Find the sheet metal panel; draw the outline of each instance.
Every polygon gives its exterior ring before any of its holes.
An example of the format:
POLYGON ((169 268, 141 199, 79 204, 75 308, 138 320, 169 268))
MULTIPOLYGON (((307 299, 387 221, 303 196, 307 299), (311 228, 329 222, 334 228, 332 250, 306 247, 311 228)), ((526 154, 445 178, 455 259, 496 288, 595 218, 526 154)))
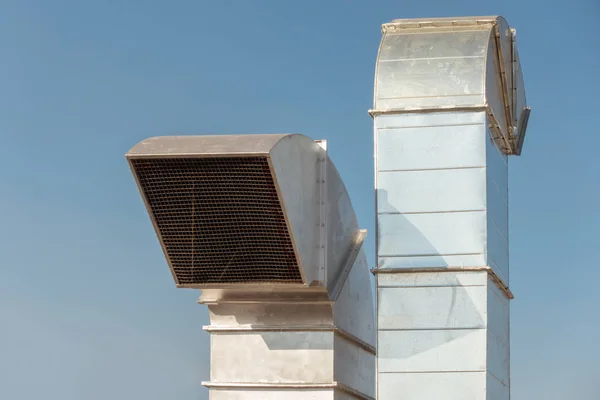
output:
POLYGON ((509 379, 510 361, 510 357, 509 346, 501 341, 488 330, 486 339, 487 343, 487 371, 503 384, 508 386, 510 383, 509 379))
POLYGON ((495 184, 504 199, 508 199, 508 161, 507 156, 501 153, 490 137, 491 134, 488 128, 486 131, 486 135, 488 139, 486 141, 486 164, 488 180, 495 184))
POLYGON ((487 224, 487 251, 488 263, 503 280, 504 282, 509 283, 509 257, 508 242, 501 234, 494 224, 487 224))
POLYGON ((494 184, 489 183, 486 187, 486 206, 488 221, 488 230, 491 227, 496 227, 500 232, 504 239, 508 240, 508 205, 506 201, 502 196, 494 184))
POLYGON ((211 333, 211 365, 218 368, 210 368, 211 383, 225 382, 253 383, 264 382, 288 382, 331 383, 334 375, 334 332, 278 332, 211 333))
POLYGON ((378 331, 384 330, 433 329, 452 329, 485 328, 487 319, 487 288, 482 286, 471 286, 467 287, 425 287, 403 288, 378 288, 378 331))
MULTIPOLYGON (((327 252, 327 282, 330 289, 344 265, 346 259, 354 243, 354 236, 359 229, 358 224, 351 200, 349 196, 344 183, 337 169, 331 160, 327 158, 326 166, 327 170, 326 175, 326 195, 327 199, 326 210, 326 227, 327 237, 325 245, 327 252)), ((368 270, 367 264, 363 265, 364 271, 368 270)))
POLYGON ((185 157, 219 155, 239 155, 258 154, 267 155, 274 145, 289 134, 258 134, 254 135, 205 135, 199 136, 195 135, 183 136, 164 136, 148 138, 136 144, 127 154, 128 158, 144 157, 148 156, 173 157, 185 157))
POLYGON ((384 214, 378 216, 378 256, 402 256, 454 254, 478 254, 485 251, 486 211, 476 211, 473 212, 439 213, 417 214, 384 214))
POLYGON ((340 293, 333 307, 333 313, 335 317, 335 325, 340 328, 366 343, 372 346, 376 346, 376 338, 375 315, 372 299, 373 299, 371 281, 366 277, 365 273, 368 269, 368 265, 364 249, 361 249, 340 293))
POLYGON ((388 171, 479 167, 485 166, 485 139, 482 133, 482 127, 478 125, 461 125, 457 126, 377 129, 376 147, 377 171, 388 171))
POLYGON ((275 301, 267 306, 264 302, 246 303, 241 302, 213 304, 208 305, 209 315, 212 327, 246 327, 262 325, 271 326, 306 325, 310 324, 317 325, 329 325, 333 324, 333 318, 331 305, 324 302, 323 304, 310 304, 293 303, 279 304, 275 301))
POLYGON ((399 34, 389 33, 383 38, 379 54, 379 63, 394 60, 432 59, 439 58, 452 58, 467 54, 472 57, 482 57, 486 55, 486 45, 489 35, 489 27, 484 29, 459 32, 449 35, 448 32, 430 32, 421 31, 421 34, 399 34))
POLYGON ((323 156, 320 146, 310 138, 300 135, 291 135, 281 139, 270 152, 271 162, 275 175, 279 193, 298 257, 302 265, 305 284, 309 284, 314 280, 324 280, 318 268, 313 267, 318 265, 319 231, 319 210, 316 204, 320 201, 319 186, 316 180, 319 175, 319 157, 323 156))
POLYGON ((454 211, 484 210, 486 206, 486 168, 480 168, 390 172, 380 172, 377 179, 378 184, 377 209, 378 214, 391 213, 408 213, 454 211))
POLYGON ((384 99, 394 99, 398 108, 412 107, 435 106, 440 104, 440 97, 452 97, 446 100, 457 105, 465 105, 482 104, 484 91, 483 76, 485 56, 481 55, 465 58, 460 56, 437 58, 381 60, 378 66, 378 77, 377 98, 378 102, 384 99), (470 101, 464 102, 465 95, 470 101), (447 79, 452 73, 453 79, 447 79))
MULTIPOLYGON (((344 385, 356 391, 367 395, 373 398, 375 397, 375 375, 373 372, 376 368, 376 360, 373 354, 337 334, 334 338, 334 365, 336 382, 344 385)), ((369 299, 364 300, 371 305, 369 299)))
POLYGON ((510 345, 510 330, 509 326, 510 306, 509 300, 500 289, 498 289, 494 282, 490 280, 488 287, 489 288, 487 296, 487 311, 488 319, 487 324, 489 332, 505 344, 510 345))
POLYGON ((509 281, 509 261, 508 238, 509 233, 508 226, 508 161, 507 156, 501 153, 491 139, 488 139, 486 144, 487 198, 487 246, 488 262, 502 278, 507 285, 509 281))
POLYGON ((510 390, 508 386, 504 385, 495 378, 492 374, 488 373, 486 378, 487 394, 486 400, 510 400, 510 390))
POLYGON ((487 40, 491 26, 484 26, 461 32, 446 32, 442 29, 435 32, 420 31, 384 34, 378 59, 375 92, 375 109, 390 109, 424 107, 432 107, 449 104, 458 105, 484 104, 484 91, 483 72, 485 68, 485 56, 487 40))
POLYGON ((378 400, 415 399, 472 400, 481 400, 486 399, 486 372, 472 372, 450 373, 445 372, 435 373, 428 373, 412 373, 408 374, 400 373, 383 373, 378 375, 378 400))
POLYGON ((378 383, 379 399, 396 399, 399 392, 411 398, 447 398, 446 391, 457 390, 463 395, 474 395, 473 400, 508 394, 509 376, 509 301, 486 272, 429 272, 419 273, 377 274, 378 294, 378 383), (468 383, 469 389, 456 387, 456 382, 447 382, 433 378, 438 372, 444 372, 440 376, 451 376, 458 381, 463 380, 458 375, 482 374, 484 383, 468 383), (470 387, 481 385, 488 395, 469 392, 470 387), (433 379, 427 383, 420 378, 421 373, 425 373, 433 379), (402 390, 395 385, 401 381, 405 383, 402 390), (488 379, 496 379, 490 387, 488 379), (391 374, 394 380, 388 380, 391 374))
POLYGON ((487 303, 488 314, 487 331, 487 350, 488 392, 493 399, 508 399, 510 383, 510 301, 491 279, 488 284, 487 303))
POLYGON ((378 360, 378 369, 379 373, 396 372, 428 372, 451 371, 457 372, 464 371, 485 371, 486 365, 486 354, 482 351, 472 351, 476 349, 484 349, 486 345, 486 329, 440 329, 435 330, 382 331, 379 333, 378 348, 381 355, 378 360))

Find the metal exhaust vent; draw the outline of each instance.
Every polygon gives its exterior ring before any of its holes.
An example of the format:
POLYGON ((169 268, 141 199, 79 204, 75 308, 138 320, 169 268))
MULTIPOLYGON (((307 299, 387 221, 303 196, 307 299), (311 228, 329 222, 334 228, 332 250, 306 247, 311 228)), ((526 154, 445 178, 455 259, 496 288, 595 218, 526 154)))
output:
POLYGON ((324 398, 353 397, 372 400, 375 387, 375 322, 368 265, 362 246, 366 232, 360 229, 347 191, 339 173, 327 154, 327 144, 301 135, 188 136, 151 138, 138 143, 126 155, 177 286, 203 289, 199 302, 208 306, 211 325, 203 328, 211 334, 211 358, 210 381, 202 383, 210 389, 210 399, 223 399, 242 396, 246 399, 319 397, 324 398), (253 368, 246 368, 258 359, 262 360, 253 368), (359 361, 350 363, 336 362, 350 359, 359 361), (318 343, 307 350, 306 343, 318 343), (265 347, 265 340, 275 345, 265 347))
POLYGON ((138 159, 131 161, 154 220, 162 238, 164 249, 179 283, 186 284, 219 283, 270 282, 302 283, 302 279, 267 157, 214 157, 204 158, 138 159))
MULTIPOLYGON (((242 136, 188 136, 151 138, 140 143, 126 154, 177 285, 181 287, 202 287, 227 284, 304 284, 302 257, 307 264, 311 255, 298 254, 310 246, 295 243, 289 217, 284 210, 284 201, 277 178, 294 179, 283 171, 276 177, 277 160, 291 160, 290 168, 307 171, 304 179, 313 183, 298 181, 298 190, 306 190, 309 196, 316 196, 318 188, 315 178, 310 176, 316 173, 319 146, 309 138, 299 135, 246 135, 242 136)), ((303 225, 319 216, 309 209, 305 216, 295 215, 308 220, 297 224, 303 225)), ((298 233, 306 232, 307 226, 296 226, 298 233)), ((298 193, 288 193, 287 197, 298 197, 298 193)))

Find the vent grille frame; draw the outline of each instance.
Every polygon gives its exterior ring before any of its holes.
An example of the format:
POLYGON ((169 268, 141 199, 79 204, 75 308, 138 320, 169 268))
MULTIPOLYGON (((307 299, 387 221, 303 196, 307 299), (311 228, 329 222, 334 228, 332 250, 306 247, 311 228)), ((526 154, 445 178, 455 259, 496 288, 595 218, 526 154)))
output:
POLYGON ((269 153, 258 152, 242 153, 237 152, 230 154, 144 154, 127 154, 128 164, 136 182, 137 187, 143 201, 175 283, 178 288, 191 288, 195 289, 214 288, 224 288, 245 286, 260 287, 266 286, 292 289, 307 286, 304 270, 294 237, 277 178, 269 153), (176 159, 183 160, 240 159, 253 159, 264 158, 268 166, 269 177, 272 181, 277 197, 279 208, 286 228, 298 274, 297 279, 287 281, 277 280, 256 280, 250 279, 245 281, 209 282, 184 282, 177 273, 177 268, 169 254, 167 240, 164 235, 143 185, 142 178, 135 164, 140 161, 147 160, 159 161, 176 159))

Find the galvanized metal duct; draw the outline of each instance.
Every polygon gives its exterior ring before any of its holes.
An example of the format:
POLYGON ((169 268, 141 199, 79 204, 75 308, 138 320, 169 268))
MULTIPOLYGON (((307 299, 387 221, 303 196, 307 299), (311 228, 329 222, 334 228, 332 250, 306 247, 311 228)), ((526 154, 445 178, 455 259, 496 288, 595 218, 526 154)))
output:
POLYGON ((515 33, 501 16, 399 20, 385 24, 376 67, 374 106, 370 113, 374 117, 377 256, 377 340, 377 399, 509 400, 510 396, 510 312, 508 202, 508 156, 521 154, 529 110, 526 101, 515 33))
POLYGON ((516 31, 510 28, 504 17, 487 17, 438 18, 428 19, 399 19, 382 25, 383 34, 376 65, 374 108, 370 114, 436 111, 469 110, 481 109, 487 111, 491 129, 500 147, 507 154, 520 155, 530 110, 527 105, 521 65, 516 45, 516 31))
POLYGON ((204 287, 208 285, 247 283, 310 284, 312 280, 319 280, 319 270, 314 268, 318 262, 321 235, 319 228, 320 172, 324 151, 316 142, 300 135, 253 135, 239 136, 162 137, 145 140, 134 147, 127 156, 176 282, 179 287, 204 287))
POLYGON ((214 399, 235 397, 241 399, 278 398, 347 398, 370 399, 374 397, 375 330, 368 267, 362 246, 366 231, 359 229, 348 194, 335 167, 327 155, 327 143, 296 134, 273 135, 174 136, 150 138, 134 146, 126 155, 176 283, 178 287, 203 289, 199 303, 208 305, 211 325, 204 328, 211 333, 211 380, 205 383, 214 399))

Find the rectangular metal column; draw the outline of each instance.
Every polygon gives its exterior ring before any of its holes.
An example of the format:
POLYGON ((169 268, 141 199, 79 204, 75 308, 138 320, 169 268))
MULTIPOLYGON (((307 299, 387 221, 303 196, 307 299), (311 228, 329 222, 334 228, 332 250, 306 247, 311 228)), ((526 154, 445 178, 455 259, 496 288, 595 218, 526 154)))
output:
POLYGON ((389 114, 375 116, 377 216, 377 256, 378 400, 407 399, 479 400, 486 399, 509 399, 509 292, 505 283, 508 279, 507 159, 497 148, 490 135, 485 111, 474 111, 389 114))

